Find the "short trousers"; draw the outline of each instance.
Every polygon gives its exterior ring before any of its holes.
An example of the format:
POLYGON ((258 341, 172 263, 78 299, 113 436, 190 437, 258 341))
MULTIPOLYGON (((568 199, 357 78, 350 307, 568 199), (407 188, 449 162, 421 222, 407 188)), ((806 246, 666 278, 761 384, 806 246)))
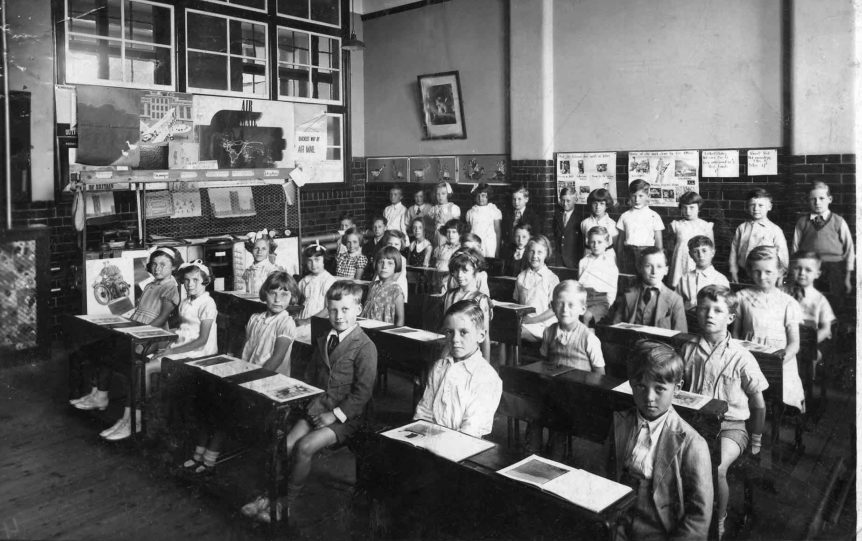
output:
POLYGON ((739 446, 741 454, 744 453, 748 445, 750 438, 744 422, 746 421, 724 420, 721 424, 718 437, 732 440, 739 446))

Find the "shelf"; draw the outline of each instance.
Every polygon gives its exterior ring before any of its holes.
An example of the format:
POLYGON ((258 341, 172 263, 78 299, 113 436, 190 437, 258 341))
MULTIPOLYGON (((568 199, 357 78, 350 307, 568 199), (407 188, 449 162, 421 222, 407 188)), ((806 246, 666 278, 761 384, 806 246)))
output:
POLYGON ((187 183, 197 185, 192 187, 208 187, 200 184, 215 182, 231 182, 231 186, 239 183, 249 183, 244 185, 249 185, 275 183, 279 184, 284 183, 292 169, 277 168, 257 169, 233 169, 225 170, 221 169, 201 170, 118 170, 113 167, 103 169, 88 169, 80 172, 80 180, 88 185, 110 185, 115 184, 126 185, 130 183, 153 183, 176 182, 187 183))

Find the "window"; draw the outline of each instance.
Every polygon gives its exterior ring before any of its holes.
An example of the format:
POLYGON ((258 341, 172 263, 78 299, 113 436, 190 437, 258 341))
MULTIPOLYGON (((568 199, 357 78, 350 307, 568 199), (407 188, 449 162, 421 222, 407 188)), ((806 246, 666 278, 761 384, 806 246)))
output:
POLYGON ((293 99, 299 101, 313 101, 336 104, 341 103, 340 78, 340 39, 322 35, 300 31, 280 26, 277 31, 278 63, 278 97, 293 99))
POLYGON ((253 96, 267 98, 269 94, 267 78, 267 46, 266 25, 247 20, 189 10, 186 14, 187 76, 187 90, 232 95, 253 96))
POLYGON ((287 17, 311 21, 329 26, 340 27, 341 21, 339 0, 277 0, 277 8, 278 14, 287 17))
POLYGON ((67 83, 98 84, 141 88, 174 89, 174 56, 173 7, 141 0, 67 0, 65 21, 66 51, 65 78, 67 83))
POLYGON ((267 0, 205 0, 214 3, 231 5, 237 7, 245 8, 258 11, 267 12, 267 0))
POLYGON ((333 160, 342 161, 342 150, 343 146, 342 139, 342 115, 327 113, 327 141, 326 160, 333 160))

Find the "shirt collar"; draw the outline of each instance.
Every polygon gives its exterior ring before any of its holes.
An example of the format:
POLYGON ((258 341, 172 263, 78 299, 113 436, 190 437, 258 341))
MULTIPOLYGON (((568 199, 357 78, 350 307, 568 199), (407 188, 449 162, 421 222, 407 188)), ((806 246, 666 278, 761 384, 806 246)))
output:
POLYGON ((347 329, 340 333, 337 333, 335 329, 331 329, 327 336, 327 342, 330 336, 338 336, 339 343, 343 342, 346 337, 359 325, 355 323, 355 324, 351 326, 347 329))
POLYGON ((715 269, 713 265, 709 265, 707 268, 700 270, 702 269, 695 268, 694 271, 695 274, 703 276, 707 276, 713 273, 715 269))
POLYGON ((481 352, 481 348, 477 348, 475 352, 464 360, 459 362, 455 360, 453 356, 447 355, 444 360, 448 363, 453 366, 458 364, 462 365, 465 370, 472 375, 478 369, 479 363, 486 362, 481 352))
POLYGON ((661 430, 667 418, 670 411, 670 407, 666 412, 654 420, 649 421, 644 418, 638 410, 637 412, 638 428, 645 422, 649 425, 649 430, 651 438, 651 442, 656 441, 653 439, 657 433, 661 430))
POLYGON ((814 213, 810 213, 809 217, 811 221, 814 221, 817 216, 818 218, 818 216, 822 218, 824 222, 828 221, 831 215, 831 210, 828 209, 821 215, 814 213))
POLYGON ((767 217, 760 221, 751 220, 750 223, 754 226, 766 227, 772 225, 771 219, 770 221, 768 217, 767 217))

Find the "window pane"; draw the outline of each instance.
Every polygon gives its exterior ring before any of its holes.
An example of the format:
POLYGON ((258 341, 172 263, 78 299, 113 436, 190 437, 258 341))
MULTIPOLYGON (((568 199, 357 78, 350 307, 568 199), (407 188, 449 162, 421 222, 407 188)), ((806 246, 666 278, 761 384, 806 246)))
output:
POLYGON ((278 29, 278 58, 279 62, 305 64, 309 64, 309 35, 305 33, 293 31, 285 29, 278 29))
POLYGON ((69 27, 72 32, 78 32, 95 35, 121 38, 121 0, 69 0, 68 4, 69 14, 69 27))
POLYGON ((286 15, 305 19, 309 19, 309 7, 308 0, 278 0, 277 8, 279 13, 286 15))
POLYGON ((335 25, 339 25, 339 0, 311 0, 311 18, 312 20, 335 25))
POLYGON ((192 87, 219 90, 228 90, 227 63, 227 58, 222 56, 213 55, 204 53, 188 52, 187 58, 188 70, 188 86, 192 87))
POLYGON ((341 148, 327 148, 326 153, 326 160, 341 160, 341 148))
POLYGON ((252 58, 264 59, 266 55, 265 38, 265 26, 239 21, 230 21, 230 30, 231 54, 240 55, 252 58))
POLYGON ((316 93, 312 97, 323 100, 330 100, 334 101, 339 99, 339 86, 338 82, 339 72, 333 72, 326 70, 313 70, 312 74, 313 78, 312 83, 316 93))
POLYGON ((266 10, 266 0, 229 0, 231 4, 234 4, 239 6, 252 8, 257 9, 266 10))
MULTIPOLYGON (((67 78, 77 81, 87 81, 110 80, 110 60, 113 58, 118 60, 120 56, 120 41, 86 36, 69 35, 69 51, 66 68, 67 78)), ((122 73, 115 80, 122 81, 122 73)))
POLYGON ((279 95, 284 96, 310 98, 309 85, 309 70, 305 66, 279 66, 279 95))
POLYGON ((341 146, 341 117, 329 116, 327 118, 327 145, 339 147, 341 146))
POLYGON ((160 47, 138 44, 129 44, 126 49, 126 81, 142 84, 172 85, 171 76, 173 68, 171 51, 170 47, 160 47))
POLYGON ((187 20, 187 47, 195 49, 200 49, 209 51, 227 53, 227 20, 223 18, 209 16, 197 13, 189 12, 187 20))
POLYGON ((339 62, 340 52, 337 40, 315 36, 313 40, 318 48, 317 61, 313 63, 322 68, 332 68, 337 69, 339 66, 339 62))
POLYGON ((231 68, 230 78, 231 82, 231 86, 230 90, 238 92, 253 93, 257 95, 266 96, 268 93, 266 78, 266 70, 265 63, 246 60, 238 58, 231 58, 230 64, 231 68))
POLYGON ((170 45, 171 41, 171 11, 167 8, 136 2, 132 2, 125 7, 125 38, 134 40, 165 45, 170 45))

